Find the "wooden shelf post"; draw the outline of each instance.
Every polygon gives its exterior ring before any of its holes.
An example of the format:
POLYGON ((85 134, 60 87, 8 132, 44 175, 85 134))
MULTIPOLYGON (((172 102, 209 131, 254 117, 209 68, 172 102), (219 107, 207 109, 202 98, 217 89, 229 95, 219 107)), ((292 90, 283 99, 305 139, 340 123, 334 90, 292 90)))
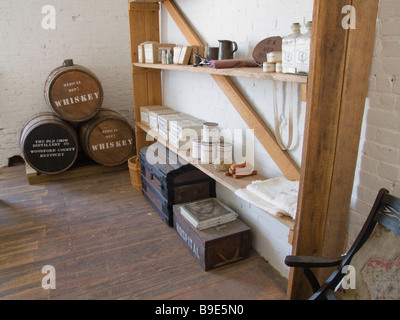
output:
MULTIPOLYGON (((379 0, 339 0, 335 1, 315 0, 314 7, 311 62, 308 89, 307 108, 299 202, 296 221, 293 254, 298 255, 337 257, 344 253, 350 203, 357 160, 359 143, 373 47, 378 6, 379 0), (353 5, 356 10, 356 29, 344 29, 341 24, 346 15, 342 13, 342 8, 347 5, 353 5)), ((305 299, 311 296, 310 286, 301 270, 292 269, 290 273, 288 292, 288 299, 305 299)), ((323 283, 332 270, 319 270, 318 279, 323 283)))
MULTIPOLYGON (((129 12, 131 47, 131 57, 132 63, 138 62, 138 53, 137 49, 139 44, 146 41, 160 41, 159 22, 159 16, 160 4, 152 2, 129 2, 129 12)), ((132 67, 133 96, 134 112, 135 121, 140 121, 140 106, 157 105, 162 105, 161 70, 154 70, 132 67)), ((136 147, 137 153, 142 148, 150 144, 146 139, 147 134, 135 125, 136 143, 136 147)))

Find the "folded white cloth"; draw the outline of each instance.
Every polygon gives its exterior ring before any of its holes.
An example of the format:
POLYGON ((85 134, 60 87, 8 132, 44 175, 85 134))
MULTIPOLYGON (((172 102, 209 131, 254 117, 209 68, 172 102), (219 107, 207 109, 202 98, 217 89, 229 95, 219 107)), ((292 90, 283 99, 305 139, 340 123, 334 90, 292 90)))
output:
POLYGON ((250 192, 246 189, 240 189, 235 192, 237 196, 246 201, 254 205, 272 215, 276 216, 283 215, 287 215, 287 213, 283 210, 262 199, 250 192))
POLYGON ((239 190, 235 193, 245 200, 255 205, 273 215, 284 215, 289 216, 295 219, 297 209, 297 205, 299 186, 299 181, 290 181, 283 177, 278 177, 263 181, 255 181, 244 189, 239 190))

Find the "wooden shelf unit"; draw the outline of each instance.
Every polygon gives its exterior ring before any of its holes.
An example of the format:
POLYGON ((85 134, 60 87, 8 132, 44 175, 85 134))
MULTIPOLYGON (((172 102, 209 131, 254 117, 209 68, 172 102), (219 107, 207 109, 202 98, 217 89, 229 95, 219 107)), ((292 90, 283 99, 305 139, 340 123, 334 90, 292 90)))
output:
MULTIPOLYGON (((300 192, 293 239, 293 255, 321 255, 332 257, 341 255, 345 246, 348 218, 366 96, 368 87, 368 79, 371 62, 379 0, 338 0, 333 2, 326 0, 314 0, 312 41, 311 48, 311 70, 308 78, 289 75, 267 75, 248 70, 216 70, 183 66, 167 66, 138 64, 137 46, 143 41, 160 41, 159 22, 160 5, 166 8, 190 45, 204 45, 173 0, 156 1, 146 0, 128 0, 132 56, 132 71, 134 114, 136 120, 140 119, 140 106, 162 104, 161 70, 173 70, 209 73, 250 128, 254 129, 255 135, 285 176, 290 180, 300 180, 300 192), (231 80, 231 76, 297 82, 302 84, 302 92, 307 91, 307 110, 301 169, 296 165, 287 153, 281 150, 274 136, 231 80), (342 9, 351 3, 357 9, 357 29, 346 29, 341 27, 344 16, 342 9)), ((304 299, 309 297, 311 292, 307 280, 301 270, 291 269, 289 279, 287 294, 288 299, 304 299)), ((147 129, 136 122, 137 151, 150 143, 146 141, 147 129)), ((316 275, 319 280, 325 280, 330 271, 321 270, 316 275)))

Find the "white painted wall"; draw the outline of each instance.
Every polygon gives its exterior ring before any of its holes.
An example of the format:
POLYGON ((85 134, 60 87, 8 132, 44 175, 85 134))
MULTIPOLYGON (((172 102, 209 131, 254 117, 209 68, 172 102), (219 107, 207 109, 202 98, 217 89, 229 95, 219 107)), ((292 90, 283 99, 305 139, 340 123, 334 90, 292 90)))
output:
MULTIPOLYGON (((93 0, 47 1, 43 0, 9 1, 1 0, 0 15, 0 166, 7 165, 7 158, 20 153, 18 143, 20 131, 24 121, 37 113, 48 110, 43 97, 43 87, 48 74, 67 58, 73 58, 75 62, 91 69, 99 78, 103 85, 105 97, 104 106, 120 112, 133 124, 129 37, 128 9, 127 0, 93 0), (52 4, 56 8, 57 30, 42 30, 42 6, 52 4)), ((400 118, 400 2, 396 0, 381 0, 368 99, 352 201, 349 231, 351 242, 359 231, 380 187, 386 187, 395 195, 400 196, 400 118)), ((236 0, 200 1, 176 0, 202 38, 211 45, 217 45, 219 39, 237 40, 239 47, 238 58, 250 58, 254 46, 264 38, 277 35, 283 36, 290 33, 290 23, 297 21, 303 23, 312 17, 313 0, 236 0)), ((218 87, 208 75, 173 72, 164 72, 164 104, 208 120, 219 122, 223 128, 247 128, 218 87)), ((253 228, 255 248, 283 275, 287 275, 287 269, 283 264, 284 256, 292 251, 287 242, 288 229, 260 211, 239 199, 223 187, 218 186, 218 195, 226 202, 240 212, 242 218, 253 228)), ((235 79, 237 84, 267 123, 273 130, 272 82, 247 79, 235 79)), ((256 147, 256 168, 265 175, 271 177, 282 174, 262 148, 257 142, 256 147)), ((162 39, 166 42, 187 43, 167 13, 162 10, 162 39)), ((304 125, 305 103, 296 103, 296 118, 297 146, 291 153, 296 161, 300 164, 304 125)))

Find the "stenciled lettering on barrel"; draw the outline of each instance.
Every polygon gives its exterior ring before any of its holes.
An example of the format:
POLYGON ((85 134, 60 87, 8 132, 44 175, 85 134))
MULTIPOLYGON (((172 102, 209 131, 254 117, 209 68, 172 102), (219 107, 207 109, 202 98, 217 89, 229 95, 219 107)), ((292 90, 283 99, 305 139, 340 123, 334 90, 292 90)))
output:
POLYGON ((97 77, 88 69, 82 66, 74 65, 72 60, 66 60, 62 66, 52 71, 48 77, 45 86, 45 99, 50 108, 60 117, 66 121, 75 122, 84 122, 94 117, 101 108, 103 100, 103 89, 97 77))
POLYGON ((81 142, 81 146, 88 156, 98 163, 103 165, 110 166, 118 165, 125 162, 134 154, 136 149, 135 142, 135 134, 131 125, 127 122, 125 118, 116 112, 108 109, 101 109, 95 117, 81 125, 79 129, 79 134, 81 142))

